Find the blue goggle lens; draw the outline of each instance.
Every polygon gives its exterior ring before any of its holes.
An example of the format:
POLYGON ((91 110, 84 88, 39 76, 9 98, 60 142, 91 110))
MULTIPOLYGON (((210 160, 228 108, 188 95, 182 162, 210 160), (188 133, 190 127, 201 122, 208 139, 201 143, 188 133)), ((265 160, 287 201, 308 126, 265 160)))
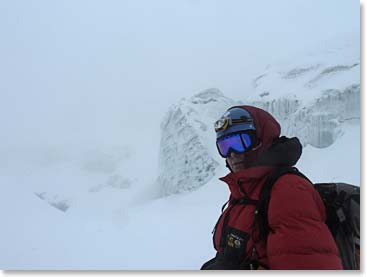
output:
POLYGON ((226 158, 231 150, 238 153, 243 153, 247 151, 248 151, 251 146, 252 142, 250 135, 246 133, 239 133, 237 134, 229 135, 224 137, 217 140, 217 147, 219 152, 222 157, 226 158))

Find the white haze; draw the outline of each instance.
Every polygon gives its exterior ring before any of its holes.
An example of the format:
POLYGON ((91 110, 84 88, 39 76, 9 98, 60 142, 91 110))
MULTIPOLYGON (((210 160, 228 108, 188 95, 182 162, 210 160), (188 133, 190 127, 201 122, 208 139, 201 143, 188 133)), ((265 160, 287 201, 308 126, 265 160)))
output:
POLYGON ((332 37, 359 32, 359 1, 341 1, 279 1, 267 3, 248 1, 110 1, 35 1, 1 1, 0 6, 0 97, 1 149, 25 147, 36 148, 47 146, 66 147, 75 146, 76 150, 83 145, 116 144, 130 144, 133 138, 145 143, 147 133, 153 142, 148 145, 157 145, 159 140, 159 124, 167 108, 181 98, 211 87, 217 87, 228 96, 238 98, 249 90, 249 81, 267 65, 292 53, 296 53, 332 37))
MULTIPOLYGON (((311 49, 319 50, 328 41, 352 38, 352 43, 359 44, 359 1, 274 1, 265 3, 252 1, 167 1, 21 1, 0 1, 0 217, 2 221, 0 232, 0 268, 9 269, 198 269, 203 261, 213 255, 210 232, 220 211, 220 205, 228 199, 228 189, 215 179, 228 171, 220 166, 211 181, 195 191, 154 200, 150 199, 159 170, 160 125, 167 111, 183 97, 188 98, 208 88, 217 88, 230 98, 243 101, 254 92, 250 82, 268 67, 286 59, 302 64, 305 52, 311 49)), ((299 166, 315 181, 341 181, 359 183, 359 120, 352 125, 343 126, 343 133, 330 148, 318 149, 308 145, 299 166), (348 161, 348 174, 344 174, 340 156, 348 161), (320 163, 327 171, 316 166, 315 159, 320 163), (353 141, 353 151, 347 151, 353 141)))

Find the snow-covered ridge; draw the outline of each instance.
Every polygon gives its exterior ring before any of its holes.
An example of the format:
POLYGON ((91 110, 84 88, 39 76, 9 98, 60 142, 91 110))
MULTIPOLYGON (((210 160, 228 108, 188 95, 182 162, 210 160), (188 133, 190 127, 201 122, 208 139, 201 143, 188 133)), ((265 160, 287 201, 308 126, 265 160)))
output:
POLYGON ((324 49, 315 50, 312 55, 302 55, 302 60, 296 59, 267 67, 262 74, 252 80, 254 93, 247 98, 254 105, 260 107, 270 112, 282 124, 282 134, 289 136, 298 136, 304 145, 310 144, 315 147, 321 148, 330 146, 343 132, 343 124, 347 121, 359 123, 360 115, 360 56, 358 43, 342 41, 337 42, 331 41, 328 47, 324 46, 324 49))
MULTIPOLYGON (((268 111, 279 121, 282 127, 282 134, 290 137, 297 136, 304 146, 311 145, 317 148, 323 148, 331 146, 344 132, 348 125, 360 125, 360 72, 359 49, 355 44, 343 44, 339 46, 334 45, 322 51, 309 55, 305 55, 303 61, 297 60, 269 67, 252 81, 254 91, 250 94, 244 96, 241 103, 253 105, 268 111)), ((223 162, 215 148, 215 136, 212 123, 229 107, 240 103, 225 96, 218 89, 210 89, 194 95, 191 99, 182 99, 178 104, 171 107, 161 125, 162 135, 160 149, 160 171, 157 183, 161 190, 161 195, 190 191, 203 185, 214 175, 219 164, 223 162)))
POLYGON ((320 43, 313 48, 294 56, 285 57, 282 61, 266 66, 265 69, 254 76, 252 83, 254 90, 248 97, 248 100, 253 101, 265 100, 268 101, 277 99, 291 95, 298 95, 306 104, 320 97, 320 95, 324 90, 335 89, 342 90, 349 86, 360 83, 360 49, 359 36, 348 36, 341 38, 337 38, 320 43))

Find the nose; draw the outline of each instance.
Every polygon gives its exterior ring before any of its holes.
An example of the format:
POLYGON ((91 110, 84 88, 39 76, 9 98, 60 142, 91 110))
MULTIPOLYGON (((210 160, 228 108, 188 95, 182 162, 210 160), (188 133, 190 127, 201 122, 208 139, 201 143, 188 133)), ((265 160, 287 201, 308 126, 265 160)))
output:
POLYGON ((227 157, 230 158, 235 158, 240 156, 240 154, 233 152, 235 151, 230 151, 227 157))

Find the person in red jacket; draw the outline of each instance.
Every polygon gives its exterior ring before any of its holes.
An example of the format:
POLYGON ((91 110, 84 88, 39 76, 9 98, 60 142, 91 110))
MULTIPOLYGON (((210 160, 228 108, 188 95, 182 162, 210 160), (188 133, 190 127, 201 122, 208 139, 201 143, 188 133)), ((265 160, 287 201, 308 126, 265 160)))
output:
POLYGON ((267 111, 251 106, 237 106, 229 109, 215 124, 218 151, 221 156, 226 159, 226 163, 231 172, 220 180, 228 184, 230 191, 230 196, 227 207, 223 212, 218 221, 214 230, 213 241, 217 253, 215 257, 204 264, 201 269, 206 270, 270 269, 275 270, 283 270, 326 269, 331 270, 342 269, 342 264, 336 244, 325 222, 326 218, 325 208, 319 194, 308 180, 297 175, 291 174, 286 174, 280 177, 273 186, 267 214, 269 232, 265 240, 260 237, 259 225, 255 221, 255 203, 258 199, 262 187, 269 176, 277 168, 295 165, 301 156, 302 146, 297 138, 280 137, 281 129, 280 125, 267 111), (245 199, 242 205, 237 204, 245 199))

